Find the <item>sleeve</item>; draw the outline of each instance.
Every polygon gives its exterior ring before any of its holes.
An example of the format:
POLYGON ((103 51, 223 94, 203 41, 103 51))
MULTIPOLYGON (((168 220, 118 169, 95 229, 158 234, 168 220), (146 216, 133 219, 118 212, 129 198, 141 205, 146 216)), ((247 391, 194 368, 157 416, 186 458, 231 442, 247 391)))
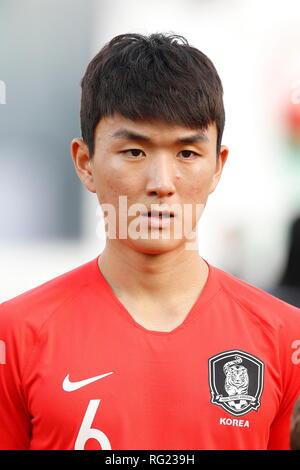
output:
POLYGON ((5 308, 5 303, 0 305, 0 450, 26 450, 29 448, 30 434, 30 418, 22 388, 22 367, 25 357, 25 353, 26 341, 23 337, 22 327, 18 326, 19 323, 15 317, 13 308, 5 308))
POLYGON ((296 402, 300 394, 300 309, 291 306, 291 315, 287 315, 289 321, 280 328, 278 342, 280 354, 281 370, 281 388, 282 392, 280 405, 276 416, 272 424, 270 431, 268 445, 268 450, 290 450, 291 434, 292 427, 291 425, 293 410, 296 402))

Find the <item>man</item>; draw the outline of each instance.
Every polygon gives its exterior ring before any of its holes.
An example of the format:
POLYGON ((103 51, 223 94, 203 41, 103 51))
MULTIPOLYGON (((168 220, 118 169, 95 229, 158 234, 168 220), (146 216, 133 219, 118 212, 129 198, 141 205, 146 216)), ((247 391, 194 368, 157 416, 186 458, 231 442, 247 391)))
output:
POLYGON ((1 369, 0 412, 0 440, 2 448, 19 449, 289 449, 289 430, 292 408, 300 390, 300 313, 298 309, 224 272, 200 257, 195 245, 197 223, 210 193, 216 188, 229 152, 221 142, 224 125, 224 113, 222 84, 211 60, 181 37, 159 34, 149 35, 125 34, 116 37, 105 46, 90 63, 82 81, 81 123, 83 139, 73 139, 71 151, 76 171, 86 189, 96 194, 106 216, 107 239, 104 251, 92 261, 2 304, 0 316, 0 336, 4 351, 1 369))

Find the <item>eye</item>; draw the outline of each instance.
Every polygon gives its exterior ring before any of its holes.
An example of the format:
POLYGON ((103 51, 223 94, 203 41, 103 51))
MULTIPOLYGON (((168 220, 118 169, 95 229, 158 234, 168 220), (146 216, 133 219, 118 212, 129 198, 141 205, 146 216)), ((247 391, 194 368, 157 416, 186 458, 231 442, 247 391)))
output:
POLYGON ((138 149, 127 149, 129 150, 125 150, 120 153, 127 155, 126 154, 130 157, 138 157, 143 156, 139 154, 143 153, 144 155, 144 152, 142 150, 138 149), (132 155, 129 155, 129 153, 132 153, 132 155))
POLYGON ((179 153, 181 154, 183 159, 186 160, 191 160, 197 157, 198 155, 198 154, 190 150, 183 150, 179 153))

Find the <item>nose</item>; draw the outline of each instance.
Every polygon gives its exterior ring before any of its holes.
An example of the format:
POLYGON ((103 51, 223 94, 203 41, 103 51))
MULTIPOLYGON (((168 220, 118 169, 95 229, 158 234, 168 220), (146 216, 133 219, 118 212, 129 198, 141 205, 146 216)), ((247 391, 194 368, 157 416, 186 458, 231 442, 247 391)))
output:
POLYGON ((172 161, 170 161, 166 155, 158 155, 154 158, 153 158, 148 168, 148 174, 146 190, 148 196, 156 195, 161 198, 167 196, 171 196, 175 193, 174 176, 174 170, 172 161))

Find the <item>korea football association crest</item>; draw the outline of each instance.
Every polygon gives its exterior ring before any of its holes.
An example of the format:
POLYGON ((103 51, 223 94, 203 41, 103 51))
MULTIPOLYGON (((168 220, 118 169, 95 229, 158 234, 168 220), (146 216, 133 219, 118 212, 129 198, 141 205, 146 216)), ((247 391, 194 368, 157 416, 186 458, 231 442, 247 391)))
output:
POLYGON ((260 398, 263 390, 264 368, 264 363, 256 357, 248 353, 238 350, 231 350, 217 354, 209 359, 209 381, 211 396, 211 403, 220 406, 229 413, 235 416, 241 416, 252 410, 257 410, 260 406, 260 398))

